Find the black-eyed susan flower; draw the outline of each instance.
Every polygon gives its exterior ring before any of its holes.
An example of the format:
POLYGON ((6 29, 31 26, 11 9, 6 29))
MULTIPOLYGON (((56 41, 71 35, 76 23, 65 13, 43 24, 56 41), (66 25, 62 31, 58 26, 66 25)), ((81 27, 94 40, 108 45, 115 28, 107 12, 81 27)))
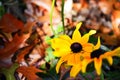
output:
POLYGON ((80 28, 82 23, 80 22, 81 23, 77 24, 75 31, 74 31, 71 39, 68 35, 61 35, 57 38, 52 39, 51 41, 51 45, 54 50, 53 54, 57 57, 60 57, 60 59, 57 64, 56 68, 57 74, 59 71, 59 69, 62 63, 66 62, 68 64, 66 65, 71 65, 73 66, 70 73, 70 76, 75 77, 80 70, 82 69, 81 62, 84 58, 83 56, 92 52, 93 48, 95 48, 99 47, 98 44, 96 46, 92 45, 94 44, 88 43, 89 39, 89 36, 95 34, 96 32, 95 30, 91 30, 86 34, 82 36, 81 35, 80 31, 79 33, 79 28, 80 28))
MULTIPOLYGON (((119 56, 120 58, 120 47, 116 48, 115 50, 106 52, 100 49, 100 48, 96 50, 93 51, 90 55, 84 56, 84 60, 82 62, 82 71, 83 73, 86 72, 86 68, 89 63, 94 62, 94 66, 98 75, 102 74, 101 73, 102 61, 103 59, 107 59, 107 60, 111 66, 113 63, 113 58, 111 57, 115 56, 119 56)), ((99 45, 99 47, 100 47, 100 46, 99 45)))

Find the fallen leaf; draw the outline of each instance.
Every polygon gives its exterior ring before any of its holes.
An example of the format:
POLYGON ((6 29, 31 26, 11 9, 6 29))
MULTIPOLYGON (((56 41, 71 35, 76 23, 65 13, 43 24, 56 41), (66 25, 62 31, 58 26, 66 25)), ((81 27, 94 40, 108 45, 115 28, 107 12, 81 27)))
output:
POLYGON ((17 60, 15 60, 19 63, 23 61, 24 61, 24 56, 29 53, 29 51, 34 47, 32 46, 27 46, 25 49, 20 52, 17 56, 17 60))
POLYGON ((9 33, 18 31, 19 30, 23 29, 24 25, 22 21, 19 20, 14 16, 10 14, 6 13, 7 14, 3 15, 2 19, 0 21, 0 29, 2 29, 2 31, 9 33))
POLYGON ((113 5, 114 1, 102 0, 100 1, 99 1, 98 5, 100 9, 103 13, 108 15, 109 14, 111 13, 113 9, 113 5))
POLYGON ((4 59, 9 57, 17 51, 20 47, 29 37, 31 33, 32 28, 35 22, 28 22, 23 26, 25 27, 21 30, 20 35, 16 34, 13 38, 14 39, 10 42, 4 44, 6 44, 4 48, 0 49, 1 50, 0 53, 1 57, 0 55, 0 59, 4 59))
POLYGON ((0 49, 0 56, 1 54, 0 59, 2 59, 7 58, 11 56, 15 51, 19 49, 20 45, 23 43, 26 38, 23 36, 18 36, 17 34, 12 38, 14 39, 10 42, 6 43, 5 47, 2 49, 0 49))
POLYGON ((120 10, 120 2, 118 1, 117 0, 114 4, 115 9, 120 10))
POLYGON ((118 41, 116 36, 114 35, 110 35, 102 33, 98 33, 97 36, 100 36, 103 41, 103 44, 108 45, 114 46, 118 45, 118 41))
POLYGON ((73 9, 77 12, 84 8, 88 8, 88 3, 84 0, 79 0, 79 2, 73 2, 73 9))
POLYGON ((38 72, 42 72, 43 71, 38 69, 34 66, 30 66, 28 67, 24 66, 20 66, 17 70, 17 72, 22 73, 27 79, 28 80, 43 80, 35 74, 38 72))
POLYGON ((120 36, 120 31, 119 27, 120 21, 120 11, 118 10, 114 10, 112 13, 111 20, 112 18, 113 31, 115 35, 120 36))

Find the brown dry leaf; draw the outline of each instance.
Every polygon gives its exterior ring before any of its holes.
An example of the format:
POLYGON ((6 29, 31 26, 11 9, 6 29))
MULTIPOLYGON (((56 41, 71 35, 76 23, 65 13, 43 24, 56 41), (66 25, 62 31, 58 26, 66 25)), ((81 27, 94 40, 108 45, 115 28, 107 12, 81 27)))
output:
POLYGON ((120 10, 120 2, 118 1, 117 0, 114 4, 115 9, 120 10))
MULTIPOLYGON (((34 7, 33 10, 34 13, 31 15, 37 18, 40 22, 48 22, 50 19, 50 14, 52 1, 46 0, 31 0, 33 1, 29 2, 29 5, 31 3, 37 6, 38 7, 38 11, 35 12, 36 9, 34 7), (35 15, 35 13, 36 13, 36 14, 35 15), (40 13, 41 13, 41 14, 40 15, 40 13), (38 16, 38 14, 39 14, 39 15, 38 16)), ((54 8, 53 15, 53 21, 57 21, 58 20, 59 22, 60 20, 60 15, 56 9, 57 8, 54 8), (57 19, 57 20, 56 20, 56 19, 57 19)), ((33 7, 33 6, 32 5, 32 7, 33 7)))
POLYGON ((34 25, 34 22, 27 22, 22 30, 20 35, 16 34, 13 38, 14 39, 10 42, 4 44, 6 44, 4 48, 2 49, 0 49, 1 50, 0 53, 1 57, 0 55, 0 59, 4 59, 9 57, 13 54, 14 54, 16 50, 18 50, 23 43, 28 39, 31 33, 32 26, 34 25), (25 33, 27 34, 24 34, 25 33))
POLYGON ((96 35, 99 36, 105 41, 103 43, 107 45, 111 45, 114 46, 118 45, 118 41, 116 36, 115 35, 111 35, 99 33, 96 35))
POLYGON ((30 33, 28 34, 32 33, 32 27, 36 24, 36 20, 35 22, 28 21, 24 26, 23 30, 22 28, 22 33, 30 33))
POLYGON ((24 60, 24 56, 29 53, 29 51, 34 47, 32 46, 27 46, 25 49, 20 52, 17 56, 17 62, 19 62, 19 63, 23 61, 24 60))
POLYGON ((77 12, 78 12, 83 8, 88 8, 88 3, 84 0, 79 0, 79 2, 75 3, 73 3, 73 9, 77 12))
POLYGON ((18 72, 23 74, 27 79, 28 80, 43 80, 36 75, 37 72, 41 72, 43 71, 38 69, 34 66, 25 67, 27 66, 22 66, 18 68, 17 71, 18 72))
POLYGON ((104 26, 100 26, 99 31, 100 29, 101 33, 106 34, 110 33, 112 30, 111 28, 104 26))
POLYGON ((112 12, 113 8, 114 1, 108 0, 101 0, 100 2, 99 0, 98 6, 99 6, 101 11, 105 14, 109 14, 108 15, 112 12))
POLYGON ((7 14, 4 15, 0 21, 0 29, 3 29, 1 30, 8 33, 15 32, 20 29, 23 29, 24 25, 23 22, 22 22, 12 15, 7 13, 7 14))
POLYGON ((41 6, 41 7, 46 9, 49 13, 51 9, 50 5, 51 7, 52 1, 48 0, 33 0, 30 2, 36 5, 41 6))
POLYGON ((120 23, 120 11, 118 10, 114 10, 112 13, 111 19, 112 19, 113 30, 116 36, 120 36, 120 31, 119 27, 120 23))
POLYGON ((19 49, 20 45, 26 40, 26 37, 24 35, 20 36, 17 35, 17 34, 12 38, 14 39, 10 42, 6 43, 6 46, 2 49, 0 49, 0 56, 1 54, 0 59, 2 59, 10 57, 10 55, 12 55, 15 51, 19 49))

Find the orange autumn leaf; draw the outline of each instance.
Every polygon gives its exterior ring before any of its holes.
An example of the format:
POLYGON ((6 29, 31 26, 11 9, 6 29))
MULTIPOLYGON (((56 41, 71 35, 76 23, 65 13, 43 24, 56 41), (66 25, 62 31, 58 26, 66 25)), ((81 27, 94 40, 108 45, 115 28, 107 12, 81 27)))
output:
MULTIPOLYGON (((33 6, 33 10, 34 12, 32 12, 34 13, 30 12, 25 13, 29 15, 30 14, 32 14, 32 16, 36 17, 37 20, 41 22, 49 22, 50 14, 52 1, 48 0, 34 0, 26 2, 26 3, 30 5, 30 4, 34 4, 34 5, 38 6, 39 11, 37 11, 39 12, 35 11, 34 10, 35 9, 33 6), (37 15, 41 13, 42 13, 42 15, 37 15), (35 13, 36 13, 36 14, 35 15, 35 13)), ((53 13, 53 18, 52 16, 53 22, 60 21, 60 15, 57 10, 58 9, 54 8, 53 13)), ((27 9, 27 11, 28 11, 28 10, 27 9)))
POLYGON ((109 14, 112 12, 113 8, 114 1, 106 0, 102 0, 100 1, 99 1, 98 5, 100 9, 103 13, 108 15, 109 14))
POLYGON ((18 36, 17 34, 12 38, 14 39, 10 42, 6 43, 5 47, 2 49, 0 49, 0 59, 4 59, 10 57, 15 51, 19 49, 20 46, 25 40, 26 39, 24 35, 20 36, 18 36))
POLYGON ((120 2, 118 1, 117 0, 114 4, 115 9, 120 10, 120 2))
POLYGON ((7 32, 9 33, 14 32, 18 30, 23 28, 24 26, 23 22, 19 20, 15 17, 13 15, 6 13, 8 14, 3 15, 2 19, 0 21, 0 29, 2 29, 2 31, 7 32))
POLYGON ((73 9, 78 12, 79 11, 84 8, 88 8, 88 3, 84 0, 79 0, 79 2, 75 3, 73 3, 73 9))
POLYGON ((112 13, 111 20, 112 18, 112 24, 114 33, 116 34, 114 35, 120 36, 120 31, 119 27, 120 23, 120 11, 118 10, 114 10, 112 13))
POLYGON ((104 34, 102 33, 98 33, 97 36, 99 36, 104 40, 103 44, 109 45, 116 46, 118 45, 118 41, 116 36, 114 35, 104 34))
POLYGON ((27 79, 28 80, 43 80, 36 75, 37 72, 41 72, 43 71, 38 69, 34 66, 25 67, 27 66, 22 66, 18 68, 17 71, 18 72, 23 74, 27 79))
POLYGON ((1 57, 0 55, 0 59, 4 59, 9 57, 13 54, 19 49, 21 44, 25 42, 29 37, 31 33, 32 27, 35 23, 36 22, 27 22, 24 26, 24 27, 21 31, 21 35, 20 36, 17 34, 14 36, 12 41, 7 43, 4 44, 6 44, 4 48, 0 49, 1 50, 0 53, 1 57))
POLYGON ((33 31, 31 31, 33 26, 36 24, 36 20, 35 22, 27 21, 27 23, 23 26, 25 27, 21 30, 23 34, 24 33, 31 33, 33 31))
POLYGON ((24 60, 24 56, 29 53, 29 51, 34 47, 32 46, 27 46, 25 49, 20 52, 17 56, 17 62, 19 62, 19 63, 23 61, 24 60))

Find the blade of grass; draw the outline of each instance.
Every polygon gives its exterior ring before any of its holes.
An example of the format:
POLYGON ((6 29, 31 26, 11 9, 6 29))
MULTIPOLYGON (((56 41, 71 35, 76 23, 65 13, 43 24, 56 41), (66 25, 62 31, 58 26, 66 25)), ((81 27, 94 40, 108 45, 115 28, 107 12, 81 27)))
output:
POLYGON ((62 0, 62 10, 61 11, 62 23, 64 33, 65 33, 64 20, 64 0, 62 0))
POLYGON ((102 71, 101 70, 100 80, 104 80, 104 75, 102 71))
POLYGON ((52 31, 54 35, 56 34, 53 28, 52 20, 54 7, 55 1, 56 0, 53 0, 52 3, 50 15, 50 26, 52 31))

